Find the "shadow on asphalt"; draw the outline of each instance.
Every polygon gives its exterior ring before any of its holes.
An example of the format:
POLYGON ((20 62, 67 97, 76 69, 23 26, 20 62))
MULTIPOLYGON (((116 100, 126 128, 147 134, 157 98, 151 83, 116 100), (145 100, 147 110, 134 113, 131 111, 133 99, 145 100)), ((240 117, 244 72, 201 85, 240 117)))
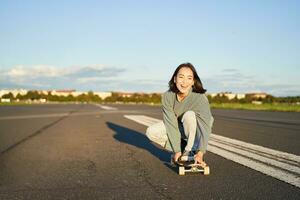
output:
POLYGON ((128 128, 109 122, 107 122, 107 126, 115 132, 114 138, 119 141, 125 143, 135 146, 139 148, 144 149, 151 153, 153 155, 160 159, 162 161, 167 163, 171 161, 170 160, 171 153, 161 149, 157 147, 153 144, 150 141, 144 134, 128 128))

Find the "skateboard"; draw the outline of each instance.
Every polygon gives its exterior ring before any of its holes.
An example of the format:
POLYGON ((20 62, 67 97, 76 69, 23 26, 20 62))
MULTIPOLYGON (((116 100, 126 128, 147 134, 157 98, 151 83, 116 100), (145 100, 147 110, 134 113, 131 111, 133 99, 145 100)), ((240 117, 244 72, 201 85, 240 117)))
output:
POLYGON ((201 165, 194 162, 193 157, 189 157, 188 161, 180 163, 174 163, 173 158, 172 156, 171 159, 171 165, 176 165, 178 168, 178 174, 181 175, 185 175, 186 172, 197 173, 203 173, 204 175, 208 175, 210 174, 210 170, 209 166, 202 167, 201 165))

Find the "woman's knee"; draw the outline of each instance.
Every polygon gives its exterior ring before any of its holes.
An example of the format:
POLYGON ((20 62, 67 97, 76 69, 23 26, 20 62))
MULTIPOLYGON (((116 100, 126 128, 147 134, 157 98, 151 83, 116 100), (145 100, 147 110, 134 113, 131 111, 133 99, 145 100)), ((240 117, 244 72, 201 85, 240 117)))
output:
POLYGON ((152 124, 154 125, 149 126, 146 131, 146 135, 151 141, 154 137, 155 139, 158 131, 159 131, 158 128, 157 124, 152 124))
POLYGON ((154 127, 150 126, 146 129, 146 135, 150 140, 154 137, 152 136, 153 134, 153 128, 154 127))
POLYGON ((148 127, 146 131, 146 136, 151 140, 153 140, 157 138, 163 137, 165 130, 164 126, 162 125, 164 124, 158 123, 156 124, 154 124, 148 127))
POLYGON ((193 122, 196 121, 196 115, 194 111, 187 111, 183 114, 182 121, 182 122, 187 121, 193 122))

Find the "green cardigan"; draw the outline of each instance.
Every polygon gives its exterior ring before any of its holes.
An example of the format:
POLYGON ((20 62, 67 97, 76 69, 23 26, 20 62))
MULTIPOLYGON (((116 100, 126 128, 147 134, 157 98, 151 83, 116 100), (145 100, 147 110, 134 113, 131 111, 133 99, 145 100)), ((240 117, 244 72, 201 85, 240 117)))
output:
POLYGON ((180 144, 181 140, 181 134, 179 130, 177 117, 181 118, 183 114, 187 111, 194 111, 196 115, 197 123, 197 133, 200 134, 200 141, 199 150, 204 153, 206 152, 209 137, 212 127, 214 119, 212 116, 209 103, 207 97, 203 94, 192 92, 192 88, 187 96, 180 102, 177 100, 176 93, 169 91, 163 93, 162 98, 163 121, 165 125, 167 134, 168 136, 168 140, 165 146, 166 149, 175 152, 180 152, 181 150, 180 144))

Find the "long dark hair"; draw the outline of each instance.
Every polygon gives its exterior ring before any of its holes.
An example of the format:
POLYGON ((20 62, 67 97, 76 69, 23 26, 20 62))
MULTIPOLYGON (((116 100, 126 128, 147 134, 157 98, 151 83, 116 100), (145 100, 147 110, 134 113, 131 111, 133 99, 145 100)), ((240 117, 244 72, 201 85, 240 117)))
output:
POLYGON ((206 92, 206 89, 204 89, 201 81, 198 75, 194 66, 190 63, 184 63, 182 64, 181 64, 177 67, 172 76, 172 77, 169 82, 169 90, 174 92, 177 93, 179 92, 178 87, 177 89, 175 82, 174 84, 174 79, 177 75, 180 69, 185 67, 191 69, 192 73, 193 71, 194 81, 194 85, 192 87, 192 91, 197 93, 201 93, 202 94, 206 92))

